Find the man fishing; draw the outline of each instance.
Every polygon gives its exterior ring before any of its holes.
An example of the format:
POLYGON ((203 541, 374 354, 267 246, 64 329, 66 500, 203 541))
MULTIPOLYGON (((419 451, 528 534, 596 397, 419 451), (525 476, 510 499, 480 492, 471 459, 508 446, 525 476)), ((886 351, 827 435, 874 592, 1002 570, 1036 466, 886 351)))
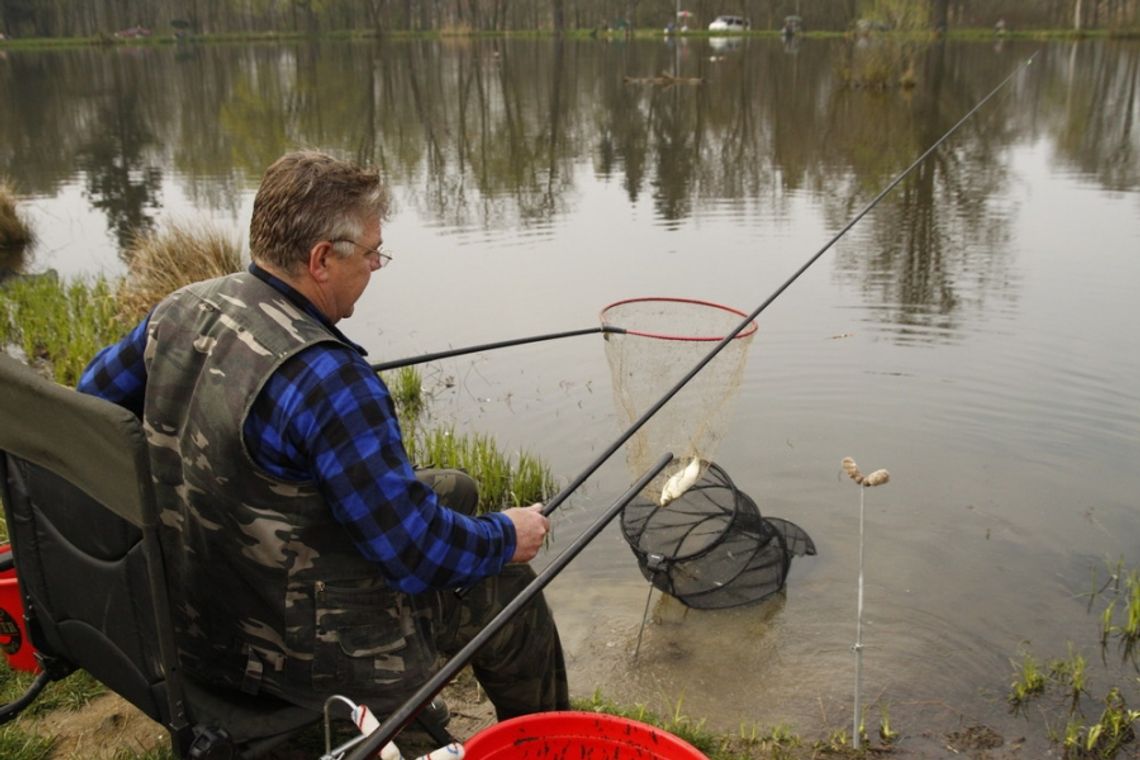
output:
MULTIPOLYGON (((529 567, 550 527, 538 504, 473 518, 478 494, 473 480, 459 471, 412 470, 387 387, 364 359, 365 352, 335 326, 350 315, 374 273, 392 259, 382 249, 382 223, 388 211, 387 193, 377 173, 314 151, 283 155, 266 171, 255 199, 250 228, 251 265, 247 271, 188 286, 165 298, 125 339, 102 350, 86 368, 78 388, 131 409, 144 420, 159 503, 163 548, 172 573, 172 602, 183 669, 196 678, 254 694, 268 693, 317 710, 332 693, 342 693, 383 715, 396 709, 437 669, 439 658, 463 648, 535 575, 529 567), (446 589, 471 588, 462 598, 446 589)), ((537 711, 569 709, 566 673, 558 632, 545 601, 536 596, 471 662, 500 720, 537 711)))

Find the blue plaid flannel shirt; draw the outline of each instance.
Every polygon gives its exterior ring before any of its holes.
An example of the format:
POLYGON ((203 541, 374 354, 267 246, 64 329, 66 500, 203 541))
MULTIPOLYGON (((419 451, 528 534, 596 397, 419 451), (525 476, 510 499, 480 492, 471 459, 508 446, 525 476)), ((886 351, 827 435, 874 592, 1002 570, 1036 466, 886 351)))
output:
MULTIPOLYGON (((433 491, 418 481, 406 453, 388 389, 364 359, 365 351, 347 338, 295 289, 253 264, 249 270, 287 296, 348 345, 320 344, 307 348, 283 364, 263 388, 244 423, 244 434, 253 460, 271 474, 290 481, 315 481, 331 510, 364 556, 378 563, 382 574, 397 588, 408 593, 466 585, 500 571, 515 551, 515 533, 510 520, 499 512, 473 519, 443 507, 433 491)), ((101 350, 85 369, 77 390, 110 400, 142 416, 147 377, 144 359, 148 319, 144 319, 124 339, 101 350)))

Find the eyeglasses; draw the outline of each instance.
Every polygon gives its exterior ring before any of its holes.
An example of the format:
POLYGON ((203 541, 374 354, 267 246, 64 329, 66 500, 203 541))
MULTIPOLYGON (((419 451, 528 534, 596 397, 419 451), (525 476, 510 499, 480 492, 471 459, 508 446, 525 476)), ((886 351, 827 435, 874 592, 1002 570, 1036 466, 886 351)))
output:
POLYGON ((369 258, 374 258, 378 263, 377 268, 382 268, 392 261, 392 256, 377 249, 373 249, 349 239, 342 239, 331 240, 332 243, 349 243, 363 250, 365 256, 369 258))

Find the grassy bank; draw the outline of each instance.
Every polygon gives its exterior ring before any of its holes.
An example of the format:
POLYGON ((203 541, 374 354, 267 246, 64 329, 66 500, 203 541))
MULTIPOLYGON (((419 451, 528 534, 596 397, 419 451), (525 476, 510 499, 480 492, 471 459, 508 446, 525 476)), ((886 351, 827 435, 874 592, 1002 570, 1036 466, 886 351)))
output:
POLYGON ((115 285, 102 277, 89 280, 63 281, 51 273, 21 277, 0 284, 0 348, 7 346, 10 352, 65 385, 74 386, 83 369, 99 348, 119 338, 125 331, 127 323, 121 319, 114 295, 115 285))

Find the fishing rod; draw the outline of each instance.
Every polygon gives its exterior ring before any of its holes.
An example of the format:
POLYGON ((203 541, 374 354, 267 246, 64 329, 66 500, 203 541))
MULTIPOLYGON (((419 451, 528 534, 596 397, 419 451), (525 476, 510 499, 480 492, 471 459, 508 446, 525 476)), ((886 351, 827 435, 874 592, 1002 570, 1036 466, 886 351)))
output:
POLYGON ((467 354, 532 343, 599 333, 614 333, 623 334, 627 331, 623 328, 609 325, 499 341, 472 346, 424 354, 417 356, 377 363, 369 365, 375 371, 383 371, 467 354))
POLYGON ((488 641, 526 604, 557 576, 571 560, 575 558, 673 459, 673 454, 667 451, 640 478, 570 545, 525 587, 465 646, 457 653, 423 686, 369 736, 346 760, 367 760, 383 747, 418 714, 471 659, 482 646, 488 641))
MULTIPOLYGON (((773 302, 899 184, 1013 79, 1021 71, 1032 63, 1036 53, 1019 65, 908 166, 893 178, 886 186, 769 296, 747 315, 678 381, 622 433, 573 480, 545 505, 542 512, 548 516, 577 489, 684 387, 773 302)), ((418 692, 371 735, 368 742, 356 750, 347 760, 366 760, 389 740, 441 690, 443 686, 463 666, 447 667, 460 658, 458 654, 446 666, 447 676, 434 678, 418 692)), ((460 652, 468 658, 490 637, 482 637, 482 633, 460 652)), ((575 546, 585 546, 603 527, 597 526, 596 531, 592 528, 575 542, 575 546)), ((647 472, 630 491, 634 495, 657 474, 647 472)), ((553 563, 542 575, 549 581, 566 563, 560 563, 552 574, 553 563)), ((508 606, 491 624, 495 624, 512 606, 508 606)), ((658 468, 657 473, 666 466, 667 462, 658 468)), ((620 510, 615 503, 614 513, 620 510)))

